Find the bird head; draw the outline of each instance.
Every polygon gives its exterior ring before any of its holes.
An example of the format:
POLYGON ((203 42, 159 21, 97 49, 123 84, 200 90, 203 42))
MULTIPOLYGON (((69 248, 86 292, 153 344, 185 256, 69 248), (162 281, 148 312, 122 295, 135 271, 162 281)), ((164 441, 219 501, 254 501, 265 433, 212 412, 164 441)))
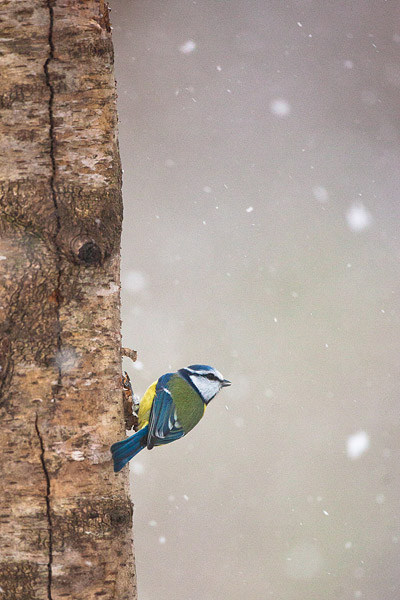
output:
POLYGON ((231 382, 224 378, 222 374, 211 366, 203 365, 192 365, 179 370, 178 373, 183 377, 198 391, 204 402, 206 405, 220 391, 222 387, 230 386, 231 382))

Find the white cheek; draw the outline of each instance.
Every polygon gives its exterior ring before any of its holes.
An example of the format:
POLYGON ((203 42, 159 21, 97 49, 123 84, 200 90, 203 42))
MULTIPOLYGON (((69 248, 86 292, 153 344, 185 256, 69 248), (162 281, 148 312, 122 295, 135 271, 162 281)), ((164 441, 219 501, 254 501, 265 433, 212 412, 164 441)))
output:
POLYGON ((191 375, 191 379, 193 383, 199 391, 205 401, 207 401, 214 397, 220 388, 220 383, 217 381, 211 381, 199 376, 191 375))

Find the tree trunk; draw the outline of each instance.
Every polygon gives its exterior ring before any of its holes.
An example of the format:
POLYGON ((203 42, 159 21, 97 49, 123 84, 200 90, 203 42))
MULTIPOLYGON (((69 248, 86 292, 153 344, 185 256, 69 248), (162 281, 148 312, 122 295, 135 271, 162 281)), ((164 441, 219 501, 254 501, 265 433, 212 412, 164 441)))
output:
POLYGON ((1 398, 0 583, 2 599, 132 599, 136 597, 131 530, 132 513, 127 472, 114 476, 108 448, 124 434, 122 398, 120 342, 119 256, 122 213, 120 164, 116 133, 117 124, 113 53, 107 5, 101 0, 0 0, 1 93, 0 156, 1 239, 0 244, 0 372, 1 398))

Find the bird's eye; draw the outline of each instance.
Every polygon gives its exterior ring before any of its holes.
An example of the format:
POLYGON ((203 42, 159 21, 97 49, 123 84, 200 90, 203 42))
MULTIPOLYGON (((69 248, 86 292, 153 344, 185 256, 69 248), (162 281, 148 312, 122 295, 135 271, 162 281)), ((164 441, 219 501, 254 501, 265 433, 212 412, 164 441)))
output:
POLYGON ((210 380, 214 380, 217 379, 215 375, 211 373, 207 373, 209 374, 206 374, 206 378, 210 380))

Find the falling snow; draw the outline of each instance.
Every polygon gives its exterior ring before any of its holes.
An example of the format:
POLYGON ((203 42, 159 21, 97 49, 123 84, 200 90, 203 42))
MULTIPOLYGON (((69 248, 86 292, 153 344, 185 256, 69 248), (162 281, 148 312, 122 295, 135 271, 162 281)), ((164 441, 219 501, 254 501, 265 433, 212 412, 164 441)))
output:
POLYGON ((291 108, 289 104, 286 100, 282 99, 276 99, 270 102, 270 111, 276 116, 281 117, 285 117, 289 115, 291 111, 291 108))
POLYGON ((328 192, 326 188, 318 185, 319 186, 314 186, 312 191, 315 199, 320 202, 323 203, 327 202, 329 200, 329 196, 328 192))
POLYGON ((364 230, 368 228, 372 225, 373 219, 371 214, 366 208, 362 202, 357 202, 352 204, 349 208, 346 213, 346 218, 347 224, 350 230, 354 232, 359 232, 364 230))
POLYGON ((135 460, 131 462, 131 471, 136 475, 141 475, 144 473, 145 469, 143 464, 136 459, 135 460))
POLYGON ((350 459, 354 460, 358 458, 364 454, 368 449, 370 445, 370 440, 368 434, 364 431, 360 431, 348 437, 346 447, 347 455, 350 459))
POLYGON ((79 363, 79 358, 75 350, 69 346, 65 348, 61 348, 56 354, 55 359, 56 364, 63 374, 67 373, 71 371, 77 367, 79 363))
POLYGON ((192 40, 190 39, 180 46, 179 51, 184 54, 189 54, 193 52, 196 48, 196 43, 192 40))
POLYGON ((146 289, 148 285, 147 278, 143 272, 133 270, 128 272, 123 276, 122 282, 123 290, 128 292, 132 294, 136 294, 142 292, 146 289))
POLYGON ((156 527, 157 526, 157 522, 154 520, 150 520, 148 524, 148 525, 152 527, 156 527))

